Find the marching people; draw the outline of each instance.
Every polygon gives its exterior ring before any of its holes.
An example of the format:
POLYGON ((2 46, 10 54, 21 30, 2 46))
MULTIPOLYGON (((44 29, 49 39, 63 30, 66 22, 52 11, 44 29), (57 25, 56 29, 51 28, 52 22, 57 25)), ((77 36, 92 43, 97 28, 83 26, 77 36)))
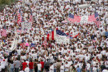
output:
POLYGON ((8 6, 4 7, 4 10, 0 12, 0 70, 1 72, 5 72, 8 70, 8 66, 10 66, 9 69, 10 72, 34 72, 32 71, 39 72, 101 72, 107 72, 108 70, 108 60, 107 62, 108 56, 108 49, 107 51, 108 45, 108 13, 107 0, 100 0, 95 2, 91 2, 84 0, 21 0, 17 2, 16 2, 10 6, 8 6), (61 40, 55 40, 56 38, 60 38, 59 35, 66 35, 66 37, 61 40), (69 38, 69 43, 66 42, 66 38, 69 38), (95 21, 89 22, 87 20, 91 21, 92 19, 95 21), (91 5, 86 7, 86 5, 89 5, 90 3, 91 5), (54 35, 53 32, 54 30, 54 35), (56 36, 55 34, 56 31, 56 36), (55 36, 54 38, 53 35, 55 36), (62 43, 60 42, 63 41, 62 43))

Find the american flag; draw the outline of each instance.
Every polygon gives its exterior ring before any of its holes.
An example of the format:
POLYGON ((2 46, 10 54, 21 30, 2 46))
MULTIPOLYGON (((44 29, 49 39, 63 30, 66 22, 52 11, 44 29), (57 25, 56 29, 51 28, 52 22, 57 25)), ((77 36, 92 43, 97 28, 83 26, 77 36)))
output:
POLYGON ((98 20, 96 20, 98 17, 98 13, 96 11, 95 14, 89 16, 88 18, 88 22, 93 22, 98 20))
POLYGON ((79 16, 74 16, 74 22, 80 23, 81 19, 81 17, 79 16))
POLYGON ((88 16, 88 22, 92 22, 96 21, 95 15, 92 15, 88 16))
POLYGON ((22 33, 22 31, 20 27, 18 30, 17 28, 17 33, 22 33))
POLYGON ((97 12, 95 12, 95 16, 96 20, 94 22, 98 28, 99 28, 99 27, 101 23, 101 22, 98 16, 99 16, 97 12))
POLYGON ((56 42, 60 44, 65 44, 70 43, 70 36, 65 33, 64 32, 60 30, 56 30, 56 42))
POLYGON ((7 36, 7 32, 4 28, 2 31, 1 29, 1 36, 7 37, 5 36, 7 36))
POLYGON ((30 47, 35 47, 36 45, 37 44, 31 43, 30 47))
POLYGON ((74 19, 74 15, 70 13, 69 12, 69 16, 68 14, 69 18, 70 18, 74 19))
POLYGON ((33 21, 32 10, 30 9, 29 21, 30 22, 32 23, 33 21))
POLYGON ((62 23, 67 23, 67 20, 63 20, 62 23))
MULTIPOLYGON (((47 39, 47 41, 51 40, 55 40, 56 35, 57 37, 60 36, 66 36, 68 38, 73 39, 73 38, 70 34, 68 35, 62 31, 57 29, 58 30, 52 30, 51 33, 48 33, 46 38, 43 40, 47 39)), ((80 34, 78 34, 73 37, 76 37, 80 34)))
POLYGON ((0 28, 0 34, 1 36, 2 31, 0 28))
POLYGON ((68 21, 74 23, 79 23, 81 21, 81 17, 79 16, 74 15, 70 13, 69 13, 68 17, 68 21))
POLYGON ((47 39, 44 40, 42 46, 43 44, 45 48, 47 45, 47 39))
POLYGON ((66 37, 72 39, 77 37, 79 34, 78 32, 76 35, 72 36, 72 34, 70 34, 68 35, 60 30, 56 30, 56 33, 59 37, 59 35, 64 36, 68 36, 66 37))
POLYGON ((57 37, 60 36, 65 36, 69 39, 70 38, 71 39, 73 38, 69 35, 68 35, 60 30, 56 30, 56 33, 57 37))
POLYGON ((74 22, 74 14, 73 16, 70 12, 68 16, 68 21, 73 22, 74 22))
POLYGON ((68 35, 60 30, 56 30, 56 33, 57 35, 68 36, 68 35))
MULTIPOLYGON (((80 16, 74 15, 70 13, 69 13, 68 17, 68 21, 72 23, 80 23, 82 21, 82 17, 80 16)), ((97 20, 98 14, 96 11, 95 14, 88 16, 87 22, 92 22, 97 21, 96 18, 97 20)), ((67 23, 66 19, 65 21, 64 19, 63 23, 67 23)))
POLYGON ((98 17, 95 22, 94 20, 94 22, 99 29, 101 22, 98 17))
POLYGON ((17 17, 18 17, 17 23, 20 24, 22 21, 22 16, 20 8, 17 13, 17 17))
POLYGON ((98 17, 98 13, 96 11, 95 14, 95 18, 98 17))

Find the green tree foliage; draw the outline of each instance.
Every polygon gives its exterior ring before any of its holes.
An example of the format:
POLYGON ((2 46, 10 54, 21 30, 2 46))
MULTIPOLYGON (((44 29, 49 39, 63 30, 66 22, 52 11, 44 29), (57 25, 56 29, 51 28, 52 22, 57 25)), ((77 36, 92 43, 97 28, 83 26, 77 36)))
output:
POLYGON ((16 0, 0 0, 0 5, 3 4, 11 4, 13 2, 18 1, 16 0))
POLYGON ((10 4, 11 0, 0 0, 0 5, 3 4, 10 4))
POLYGON ((0 0, 0 12, 4 7, 5 5, 9 5, 13 2, 18 1, 16 0, 0 0))

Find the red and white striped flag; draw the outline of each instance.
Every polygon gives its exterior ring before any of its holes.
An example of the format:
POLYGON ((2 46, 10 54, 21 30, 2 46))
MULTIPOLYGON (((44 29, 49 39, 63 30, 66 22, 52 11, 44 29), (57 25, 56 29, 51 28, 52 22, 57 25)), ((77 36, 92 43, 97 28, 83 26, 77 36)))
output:
POLYGON ((0 28, 0 36, 2 34, 2 30, 0 28))
POLYGON ((65 21, 62 21, 62 23, 67 23, 67 20, 63 20, 65 21))
POLYGON ((47 40, 46 38, 43 42, 44 47, 48 46, 47 45, 47 40))
POLYGON ((6 37, 7 36, 7 32, 4 28, 1 32, 1 36, 2 36, 6 37))
POLYGON ((54 40, 55 38, 55 33, 54 29, 51 33, 47 34, 47 41, 50 40, 54 40))
POLYGON ((17 13, 17 16, 18 18, 17 22, 19 25, 22 21, 22 17, 20 9, 19 9, 17 13))
POLYGON ((95 22, 94 20, 94 22, 99 29, 101 23, 99 19, 97 18, 95 22))
POLYGON ((95 15, 92 15, 88 16, 88 22, 91 22, 96 21, 95 15))
POLYGON ((31 22, 33 22, 32 10, 30 10, 29 18, 29 22, 33 23, 31 22))
POLYGON ((22 30, 18 29, 17 32, 18 33, 22 33, 22 30))

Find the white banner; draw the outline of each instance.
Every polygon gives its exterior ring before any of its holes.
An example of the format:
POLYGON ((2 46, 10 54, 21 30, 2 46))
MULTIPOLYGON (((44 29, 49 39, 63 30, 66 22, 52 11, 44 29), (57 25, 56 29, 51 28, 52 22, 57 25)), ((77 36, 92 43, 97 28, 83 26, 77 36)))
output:
POLYGON ((90 4, 82 4, 77 7, 81 8, 86 8, 90 6, 90 4))
POLYGON ((69 45, 70 41, 70 38, 68 38, 65 36, 56 36, 56 42, 59 44, 63 44, 61 43, 66 44, 68 43, 69 45))
POLYGON ((30 22, 22 22, 21 26, 22 24, 22 29, 27 29, 27 30, 31 29, 32 25, 32 23, 30 22))
POLYGON ((87 23, 88 21, 88 16, 82 16, 81 19, 81 23, 87 23))

